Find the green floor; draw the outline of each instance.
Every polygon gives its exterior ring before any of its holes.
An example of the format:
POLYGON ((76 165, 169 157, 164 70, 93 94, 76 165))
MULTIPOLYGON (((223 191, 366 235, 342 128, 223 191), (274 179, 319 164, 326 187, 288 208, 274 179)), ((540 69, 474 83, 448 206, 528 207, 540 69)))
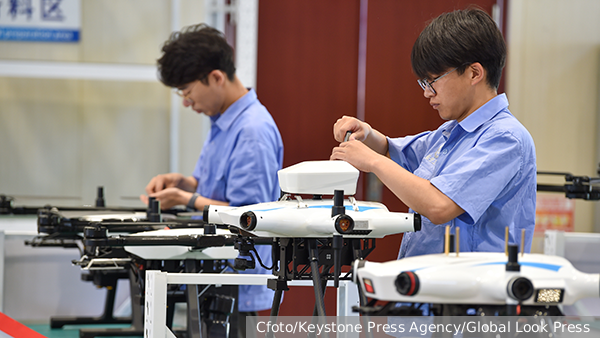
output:
MULTIPOLYGON (((49 324, 32 324, 26 326, 41 334, 48 338, 79 338, 79 329, 82 328, 90 329, 91 328, 124 328, 129 326, 127 325, 85 325, 77 326, 69 325, 59 329, 52 329, 49 324)), ((108 338, 120 338, 126 336, 102 336, 108 338)), ((139 336, 127 336, 130 337, 142 337, 141 335, 139 336)))

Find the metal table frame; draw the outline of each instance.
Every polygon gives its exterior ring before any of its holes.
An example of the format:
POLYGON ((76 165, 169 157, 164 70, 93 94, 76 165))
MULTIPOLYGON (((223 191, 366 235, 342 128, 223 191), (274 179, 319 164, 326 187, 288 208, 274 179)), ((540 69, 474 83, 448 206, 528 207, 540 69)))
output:
MULTIPOLYGON (((166 325, 167 305, 167 284, 173 284, 227 285, 266 285, 268 279, 273 279, 274 275, 262 274, 226 274, 204 273, 168 273, 156 270, 148 270, 146 273, 144 319, 144 338, 177 338, 166 325)), ((340 280, 337 290, 337 316, 358 316, 358 314, 352 312, 352 306, 359 305, 359 299, 357 286, 353 282, 346 280, 340 280)), ((288 286, 312 286, 312 281, 307 280, 305 281, 289 281, 288 286)), ((329 281, 327 286, 333 286, 333 281, 329 281)))

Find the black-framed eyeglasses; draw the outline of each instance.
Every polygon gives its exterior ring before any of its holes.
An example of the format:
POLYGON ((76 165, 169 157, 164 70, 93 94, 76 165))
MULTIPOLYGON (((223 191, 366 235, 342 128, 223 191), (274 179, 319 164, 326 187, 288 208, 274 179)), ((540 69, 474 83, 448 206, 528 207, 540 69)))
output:
POLYGON ((190 85, 186 86, 186 87, 181 89, 177 88, 173 88, 173 92, 177 95, 181 97, 185 100, 189 100, 189 95, 191 94, 192 90, 195 86, 199 80, 196 80, 195 82, 190 85), (183 93, 187 90, 187 94, 183 93))
POLYGON ((433 87, 432 84, 449 74, 458 69, 460 67, 455 67, 457 68, 454 68, 442 75, 437 77, 431 81, 429 81, 425 79, 418 79, 417 82, 425 92, 428 88, 434 95, 437 95, 437 93, 433 87))
POLYGON ((185 100, 192 101, 189 99, 189 95, 190 95, 192 90, 198 82, 201 82, 205 80, 208 76, 209 75, 206 75, 197 80, 192 83, 194 84, 189 85, 184 88, 174 88, 172 89, 175 94, 181 97, 185 100), (187 94, 183 93, 187 90, 187 94))

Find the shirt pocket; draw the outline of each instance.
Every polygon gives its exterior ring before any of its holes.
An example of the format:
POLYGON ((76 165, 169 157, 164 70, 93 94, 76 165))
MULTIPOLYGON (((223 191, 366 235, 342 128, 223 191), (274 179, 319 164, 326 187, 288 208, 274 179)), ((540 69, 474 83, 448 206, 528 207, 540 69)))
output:
POLYGON ((207 197, 211 199, 222 201, 227 201, 226 196, 227 185, 226 174, 227 169, 225 163, 221 162, 222 163, 215 163, 207 165, 207 175, 201 177, 201 185, 202 195, 207 197))
POLYGON ((433 177, 436 161, 437 163, 437 158, 434 157, 433 154, 429 154, 431 155, 426 156, 421 162, 419 166, 413 173, 415 175, 421 178, 429 180, 433 177))

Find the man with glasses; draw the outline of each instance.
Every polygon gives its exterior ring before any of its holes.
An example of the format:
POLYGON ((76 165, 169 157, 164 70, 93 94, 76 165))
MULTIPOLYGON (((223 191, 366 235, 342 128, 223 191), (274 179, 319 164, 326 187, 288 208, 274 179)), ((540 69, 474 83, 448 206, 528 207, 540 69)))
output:
MULTIPOLYGON (((173 88, 183 99, 183 105, 208 116, 211 121, 211 127, 192 175, 187 177, 179 173, 162 174, 152 178, 146 188, 147 195, 139 196, 143 202, 148 203, 148 196, 157 198, 164 210, 177 205, 186 205, 189 209, 202 210, 205 205, 224 205, 239 206, 278 200, 280 192, 276 171, 282 169, 283 153, 283 143, 278 129, 272 117, 264 106, 260 103, 254 90, 245 88, 235 74, 233 49, 229 46, 221 32, 201 23, 172 34, 162 48, 162 57, 157 61, 161 83, 173 88)), ((240 286, 236 303, 240 312, 240 336, 245 336, 245 315, 271 308, 274 292, 264 286, 240 286)), ((271 246, 255 246, 266 267, 271 265, 271 246)), ((246 273, 273 273, 259 267, 246 271, 246 273)))
POLYGON ((525 251, 530 251, 535 222, 536 184, 536 166, 534 142, 528 131, 509 111, 506 94, 496 94, 506 57, 506 46, 501 33, 490 16, 480 9, 466 9, 443 14, 436 18, 423 30, 413 46, 411 60, 414 73, 420 78, 418 82, 430 104, 446 122, 436 130, 400 138, 389 138, 360 120, 345 115, 334 124, 334 136, 341 144, 332 151, 331 160, 346 160, 362 171, 374 173, 411 211, 422 215, 423 224, 420 232, 404 234, 398 258, 443 252, 445 227, 450 224, 452 234, 460 227, 460 251, 504 251, 505 227, 509 228, 509 243, 520 244, 524 232, 525 251), (342 142, 347 131, 353 132, 348 142, 342 142))

